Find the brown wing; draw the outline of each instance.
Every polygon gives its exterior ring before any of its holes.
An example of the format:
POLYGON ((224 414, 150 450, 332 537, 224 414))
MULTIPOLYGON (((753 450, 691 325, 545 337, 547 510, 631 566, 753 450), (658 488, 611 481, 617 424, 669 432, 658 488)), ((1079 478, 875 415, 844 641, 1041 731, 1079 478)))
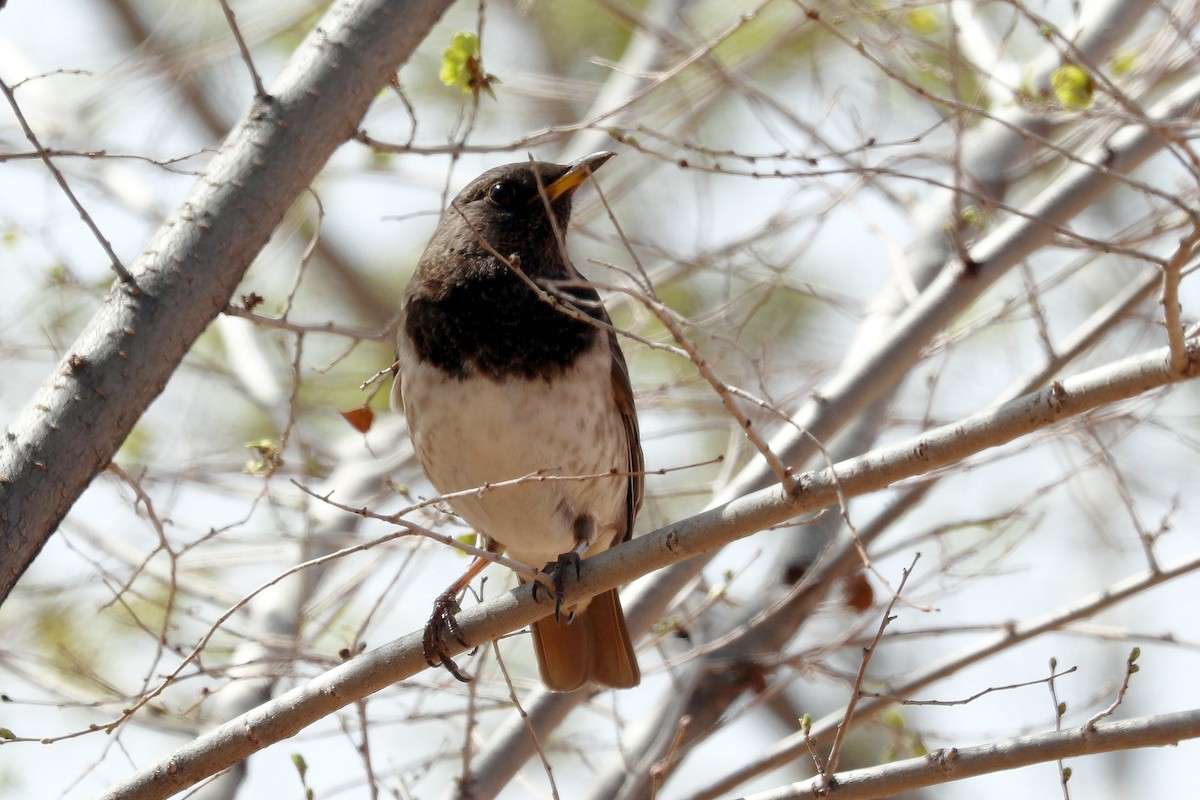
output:
POLYGON ((391 410, 398 414, 403 414, 404 408, 401 377, 400 372, 400 364, 404 348, 403 338, 406 334, 404 328, 404 304, 402 303, 401 310, 394 320, 394 327, 396 347, 394 360, 391 368, 393 375, 393 385, 389 396, 391 410))
POLYGON ((613 392, 626 434, 629 452, 627 465, 630 475, 627 494, 627 524, 620 541, 629 540, 633 534, 634 522, 643 498, 644 470, 644 457, 640 442, 640 435, 633 393, 626 362, 618 342, 616 334, 610 331, 608 335, 612 361, 611 375, 613 392))
POLYGON ((398 414, 402 414, 404 410, 401 378, 399 368, 399 354, 398 354, 392 366, 393 380, 393 386, 390 393, 390 406, 393 412, 398 414))

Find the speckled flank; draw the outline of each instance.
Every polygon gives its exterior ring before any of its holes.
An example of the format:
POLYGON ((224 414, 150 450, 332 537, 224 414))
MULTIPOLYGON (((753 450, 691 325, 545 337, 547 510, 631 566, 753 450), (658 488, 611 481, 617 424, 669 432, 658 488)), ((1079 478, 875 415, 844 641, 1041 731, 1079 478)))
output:
MULTIPOLYGON (((405 412, 417 453, 432 483, 440 492, 448 493, 533 475, 574 476, 626 471, 629 457, 626 436, 610 387, 611 359, 607 337, 596 337, 594 346, 555 379, 461 380, 415 358, 401 360, 405 412)), ((582 480, 528 481, 516 486, 491 488, 454 500, 453 506, 471 526, 503 545, 512 558, 539 568, 575 546, 576 517, 585 510, 596 518, 596 538, 606 546, 623 531, 628 477, 601 477, 582 480)))

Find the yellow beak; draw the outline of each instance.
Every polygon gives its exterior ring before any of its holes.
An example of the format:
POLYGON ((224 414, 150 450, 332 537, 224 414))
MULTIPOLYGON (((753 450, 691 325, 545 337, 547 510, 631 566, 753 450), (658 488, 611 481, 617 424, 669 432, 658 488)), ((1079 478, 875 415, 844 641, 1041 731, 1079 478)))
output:
POLYGON ((602 151, 581 158, 569 165, 567 172, 545 187, 545 196, 553 203, 563 196, 573 191, 590 177, 592 173, 616 154, 610 151, 602 151))

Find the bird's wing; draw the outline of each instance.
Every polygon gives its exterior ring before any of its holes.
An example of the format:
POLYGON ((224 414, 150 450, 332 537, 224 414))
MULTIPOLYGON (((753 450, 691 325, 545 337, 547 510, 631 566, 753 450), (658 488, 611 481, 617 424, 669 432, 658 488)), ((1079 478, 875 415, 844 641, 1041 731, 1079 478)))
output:
POLYGON ((393 376, 393 384, 390 395, 390 406, 393 411, 398 414, 403 413, 404 408, 403 401, 401 376, 399 366, 399 353, 393 363, 391 369, 393 376))
POLYGON ((406 290, 405 297, 405 302, 402 302, 401 310, 390 324, 391 329, 394 333, 396 345, 395 356, 391 369, 393 376, 393 384, 390 394, 390 406, 394 413, 402 414, 404 409, 400 368, 402 341, 406 334, 404 328, 405 315, 404 308, 408 295, 406 290))
POLYGON ((611 375, 613 392, 625 431, 628 445, 628 470, 630 474, 627 495, 627 524, 621 541, 628 540, 632 535, 636 514, 642 502, 644 478, 644 457, 640 441, 640 435, 632 387, 626 362, 615 333, 610 330, 608 334, 612 361, 611 375))

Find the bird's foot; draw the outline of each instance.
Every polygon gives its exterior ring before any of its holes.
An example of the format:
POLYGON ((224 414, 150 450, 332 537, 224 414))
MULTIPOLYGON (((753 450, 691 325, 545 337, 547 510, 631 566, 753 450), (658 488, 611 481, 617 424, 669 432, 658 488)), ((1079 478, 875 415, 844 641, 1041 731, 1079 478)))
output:
POLYGON ((442 666, 459 681, 466 682, 471 681, 471 676, 461 670, 451 657, 445 652, 445 646, 448 636, 464 647, 469 646, 463 638, 463 633, 454 616, 460 609, 455 591, 448 591, 438 596, 435 602, 433 611, 425 626, 423 638, 423 654, 427 663, 432 667, 442 666))
MULTIPOLYGON (((563 623, 563 603, 565 592, 567 571, 573 568, 576 581, 580 576, 580 566, 581 558, 578 552, 570 551, 559 556, 555 562, 550 562, 543 568, 543 572, 549 575, 552 585, 551 593, 555 603, 555 620, 563 623)), ((574 616, 574 611, 567 611, 565 622, 570 623, 574 616)), ((539 582, 535 582, 533 592, 536 600, 539 587, 543 585, 539 582)))

